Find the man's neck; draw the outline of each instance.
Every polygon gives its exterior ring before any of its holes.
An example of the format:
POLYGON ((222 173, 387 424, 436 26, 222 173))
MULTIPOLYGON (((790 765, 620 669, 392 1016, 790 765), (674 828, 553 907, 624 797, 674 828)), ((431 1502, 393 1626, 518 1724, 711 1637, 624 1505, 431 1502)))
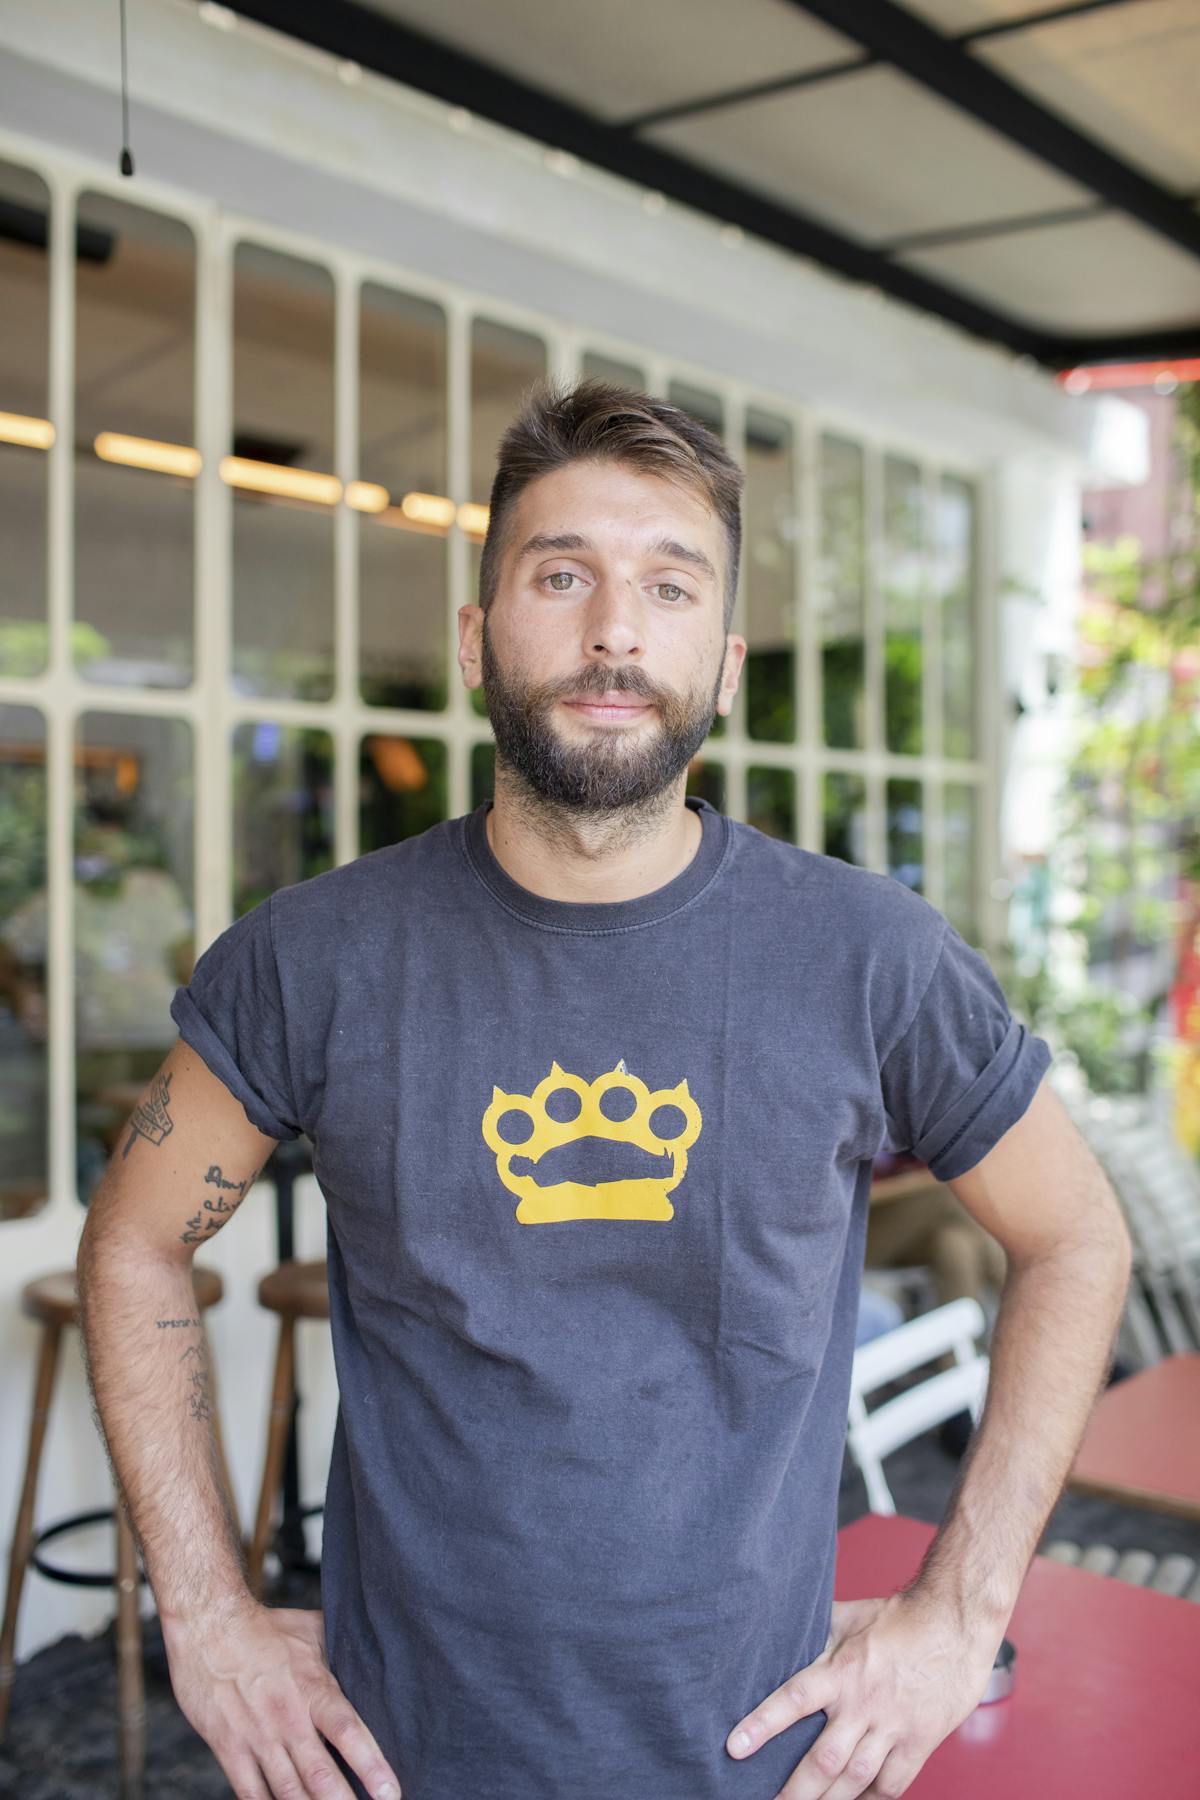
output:
POLYGON ((650 810, 630 810, 615 817, 590 815, 512 795, 498 779, 493 806, 486 815, 487 840, 497 860, 508 875, 528 891, 545 898, 570 902, 596 903, 628 901, 660 889, 684 871, 699 851, 704 829, 697 811, 687 808, 683 783, 662 797, 650 810))

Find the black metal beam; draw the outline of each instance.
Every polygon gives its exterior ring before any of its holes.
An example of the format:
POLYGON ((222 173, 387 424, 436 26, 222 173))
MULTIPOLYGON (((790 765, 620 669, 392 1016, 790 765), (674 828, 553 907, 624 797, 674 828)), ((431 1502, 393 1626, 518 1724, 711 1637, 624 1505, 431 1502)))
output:
POLYGON ((1196 257, 1200 259, 1200 217, 1186 202, 1130 166, 1092 139, 1044 107, 972 55, 891 0, 856 0, 848 7, 843 0, 789 0, 792 5, 850 37, 974 119, 985 124, 1196 257))
POLYGON ((350 0, 237 0, 237 13, 489 119, 715 217, 928 312, 934 313, 981 337, 1046 361, 1049 344, 1046 334, 956 290, 895 263, 818 220, 609 125, 558 96, 517 79, 480 60, 350 0))

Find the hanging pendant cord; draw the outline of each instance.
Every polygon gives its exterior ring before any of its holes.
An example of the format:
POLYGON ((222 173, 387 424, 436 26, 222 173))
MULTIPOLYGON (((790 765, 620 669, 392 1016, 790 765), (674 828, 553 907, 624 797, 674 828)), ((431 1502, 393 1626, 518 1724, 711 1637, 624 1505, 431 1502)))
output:
POLYGON ((132 176, 134 172, 133 158, 129 145, 129 130, 127 64, 126 0, 120 0, 121 73, 122 123, 123 140, 119 165, 122 176, 132 176))

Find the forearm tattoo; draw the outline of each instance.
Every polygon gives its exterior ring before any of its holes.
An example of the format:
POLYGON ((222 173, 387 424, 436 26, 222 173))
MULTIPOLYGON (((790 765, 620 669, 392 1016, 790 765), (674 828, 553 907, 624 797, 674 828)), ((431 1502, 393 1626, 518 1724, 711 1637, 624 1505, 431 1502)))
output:
POLYGON ((203 1179, 218 1190, 216 1194, 205 1199, 194 1215, 187 1219, 186 1228, 181 1235, 181 1241, 186 1244, 203 1243, 217 1231, 240 1205, 252 1178, 241 1181, 230 1181, 224 1177, 219 1165, 210 1166, 203 1179))
POLYGON ((206 1421, 212 1418, 212 1403, 210 1381, 210 1367, 206 1342, 202 1337, 199 1342, 188 1347, 182 1354, 179 1360, 187 1366, 187 1402, 190 1415, 194 1419, 206 1421))
POLYGON ((127 1157, 136 1138, 141 1136, 154 1146, 159 1146, 174 1127, 169 1112, 169 1089, 172 1073, 154 1077, 148 1097, 140 1101, 130 1117, 130 1133, 123 1150, 123 1159, 127 1157))

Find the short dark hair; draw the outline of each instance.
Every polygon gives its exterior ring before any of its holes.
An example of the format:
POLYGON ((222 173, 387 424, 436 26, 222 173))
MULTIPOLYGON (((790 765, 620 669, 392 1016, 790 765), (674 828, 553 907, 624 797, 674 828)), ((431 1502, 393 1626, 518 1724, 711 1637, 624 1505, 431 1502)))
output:
POLYGON ((486 615, 495 597, 512 513, 520 493, 536 478, 577 460, 612 460, 667 479, 700 494, 718 515, 725 529, 728 568, 724 603, 724 631, 728 633, 736 596, 741 543, 741 498, 745 477, 714 432, 678 407, 643 392, 592 376, 572 385, 540 379, 526 392, 519 412, 502 435, 490 499, 489 521, 480 564, 479 603, 486 615))

